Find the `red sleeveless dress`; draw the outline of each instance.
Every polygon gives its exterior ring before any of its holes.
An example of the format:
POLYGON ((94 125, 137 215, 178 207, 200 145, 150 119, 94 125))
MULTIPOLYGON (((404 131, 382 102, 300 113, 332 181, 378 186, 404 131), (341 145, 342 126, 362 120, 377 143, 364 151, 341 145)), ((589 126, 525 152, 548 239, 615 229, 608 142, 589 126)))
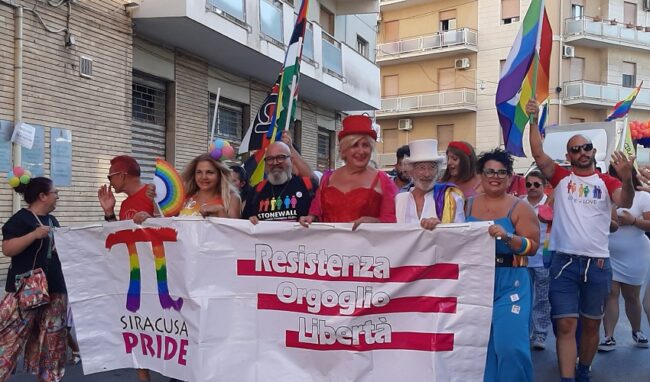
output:
POLYGON ((342 223, 351 222, 363 216, 374 217, 379 218, 382 201, 382 195, 375 190, 376 186, 379 181, 379 171, 369 188, 356 188, 346 192, 342 192, 337 188, 328 184, 329 178, 325 179, 326 184, 323 184, 320 192, 322 211, 321 221, 342 223))

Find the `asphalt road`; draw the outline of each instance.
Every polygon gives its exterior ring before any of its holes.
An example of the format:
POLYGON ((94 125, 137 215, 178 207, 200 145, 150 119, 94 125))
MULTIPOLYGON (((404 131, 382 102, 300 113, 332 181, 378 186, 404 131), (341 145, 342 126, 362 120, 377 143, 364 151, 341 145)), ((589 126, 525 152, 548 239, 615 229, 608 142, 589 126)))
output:
MULTIPOLYGON (((635 348, 631 335, 631 327, 624 313, 624 307, 621 300, 619 322, 616 329, 614 338, 617 342, 617 349, 608 353, 598 353, 592 365, 592 382, 650 382, 650 349, 635 348)), ((535 371, 535 380, 539 382, 560 381, 557 365, 555 349, 555 339, 551 334, 547 341, 547 349, 540 351, 533 351, 533 359, 535 371)), ((80 365, 75 365, 67 368, 63 382, 110 382, 137 381, 135 371, 130 369, 117 370, 84 376, 80 365)), ((36 379, 32 376, 19 372, 14 376, 10 378, 8 382, 31 382, 36 379)), ((156 373, 152 373, 152 382, 168 382, 169 378, 156 373)), ((642 322, 642 329, 646 335, 650 335, 650 328, 644 315, 642 322)))

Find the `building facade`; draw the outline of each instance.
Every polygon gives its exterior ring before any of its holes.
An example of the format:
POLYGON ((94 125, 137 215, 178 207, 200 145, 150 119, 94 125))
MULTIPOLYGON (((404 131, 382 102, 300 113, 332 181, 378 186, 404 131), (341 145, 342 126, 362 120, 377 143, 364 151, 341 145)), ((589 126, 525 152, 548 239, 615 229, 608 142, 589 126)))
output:
MULTIPOLYGON (((427 2, 405 1, 382 1, 378 52, 384 51, 382 30, 394 28, 384 24, 384 20, 397 21, 400 25, 408 25, 425 18, 431 19, 414 29, 410 28, 397 38, 391 37, 405 50, 410 50, 409 55, 421 59, 426 55, 432 58, 422 62, 434 64, 433 55, 439 56, 452 49, 451 45, 427 44, 432 28, 439 28, 433 33, 445 33, 444 29, 454 25, 460 28, 476 29, 476 38, 461 40, 462 53, 454 53, 453 67, 451 59, 444 65, 450 79, 438 79, 438 84, 432 85, 436 79, 424 64, 415 66, 419 71, 408 70, 409 63, 386 66, 389 56, 395 63, 407 59, 404 53, 391 53, 384 58, 379 52, 377 61, 381 67, 382 89, 382 106, 377 115, 387 115, 394 107, 390 100, 396 98, 402 101, 399 119, 411 119, 410 130, 396 130, 384 140, 383 147, 387 162, 396 147, 418 137, 438 137, 442 151, 450 139, 467 141, 475 145, 479 152, 502 144, 503 140, 495 108, 495 96, 501 70, 530 3, 530 0, 488 0, 466 1, 446 0, 427 2), (412 102, 407 92, 427 92, 452 83, 460 94, 461 82, 474 101, 470 111, 464 104, 468 98, 458 97, 453 118, 453 128, 439 128, 440 122, 449 111, 439 106, 442 98, 434 97, 437 109, 430 112, 432 120, 419 125, 418 113, 425 109, 426 97, 420 97, 419 103, 412 102), (395 92, 390 78, 399 71, 400 88, 395 92), (423 90, 401 86, 410 82, 429 87, 423 90), (469 69, 462 69, 466 62, 458 62, 466 56, 469 60, 469 69), (417 48, 410 48, 411 41, 421 40, 417 48)), ((548 125, 603 121, 616 102, 625 98, 641 81, 645 82, 629 116, 630 120, 650 120, 650 2, 643 0, 546 0, 546 6, 553 32, 553 50, 551 60, 549 91, 550 95, 548 125)), ((523 171, 533 162, 530 158, 517 159, 516 167, 523 171)), ((396 123, 392 120, 382 122, 383 136, 396 123)), ((524 139, 525 148, 528 152, 526 135, 524 139)))
MULTIPOLYGON (((63 225, 85 224, 100 221, 103 214, 97 200, 97 188, 105 183, 110 159, 119 154, 131 154, 141 162, 145 182, 151 180, 155 158, 165 158, 180 170, 195 156, 206 151, 214 119, 215 135, 238 145, 279 73, 300 2, 263 0, 167 0, 131 2, 122 0, 63 1, 58 7, 43 3, 33 10, 31 1, 0 0, 0 133, 0 170, 3 174, 12 167, 11 159, 17 148, 9 141, 14 122, 21 113, 23 122, 36 127, 36 143, 32 150, 22 149, 22 164, 36 174, 66 179, 57 186, 61 194, 55 213, 63 225), (67 175, 59 141, 68 139, 71 152, 67 175), (23 36, 22 62, 16 52, 21 28, 23 36), (18 80, 16 67, 22 67, 22 81, 18 80)), ((374 61, 378 1, 359 1, 349 5, 346 1, 325 0, 310 2, 296 122, 290 133, 309 164, 321 170, 336 166, 335 134, 344 113, 379 108, 379 70, 374 61)), ((0 225, 11 216, 16 196, 5 181, 0 186, 0 225)), ((0 282, 4 282, 9 259, 0 256, 0 282)))

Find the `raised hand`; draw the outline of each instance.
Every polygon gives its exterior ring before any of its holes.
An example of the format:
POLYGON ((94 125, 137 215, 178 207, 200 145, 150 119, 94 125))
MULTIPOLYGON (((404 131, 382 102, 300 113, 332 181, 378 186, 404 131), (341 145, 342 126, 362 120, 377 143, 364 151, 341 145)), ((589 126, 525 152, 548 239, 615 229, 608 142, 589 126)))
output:
POLYGON ((116 200, 114 195, 109 185, 103 185, 98 189, 98 193, 97 193, 100 204, 106 215, 114 214, 113 213, 115 207, 116 200))
POLYGON ((611 164, 614 168, 622 181, 626 182, 630 180, 632 176, 632 170, 634 162, 636 158, 635 156, 628 157, 621 151, 614 151, 611 156, 611 164))

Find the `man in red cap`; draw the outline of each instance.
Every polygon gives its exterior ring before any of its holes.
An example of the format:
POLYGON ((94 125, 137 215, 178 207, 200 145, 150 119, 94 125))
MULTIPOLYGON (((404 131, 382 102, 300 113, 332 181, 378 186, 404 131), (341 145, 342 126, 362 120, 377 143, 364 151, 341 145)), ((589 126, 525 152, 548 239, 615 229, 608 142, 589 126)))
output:
POLYGON ((113 221, 117 220, 114 209, 116 202, 112 189, 117 193, 123 193, 127 194, 127 198, 122 202, 119 214, 119 220, 125 220, 132 219, 138 224, 155 214, 154 202, 147 194, 147 186, 141 182, 140 175, 141 174, 140 167, 136 160, 132 157, 127 155, 121 155, 112 159, 109 171, 108 178, 110 185, 104 185, 99 188, 98 193, 98 198, 101 206, 104 212, 104 217, 106 221, 113 221))

